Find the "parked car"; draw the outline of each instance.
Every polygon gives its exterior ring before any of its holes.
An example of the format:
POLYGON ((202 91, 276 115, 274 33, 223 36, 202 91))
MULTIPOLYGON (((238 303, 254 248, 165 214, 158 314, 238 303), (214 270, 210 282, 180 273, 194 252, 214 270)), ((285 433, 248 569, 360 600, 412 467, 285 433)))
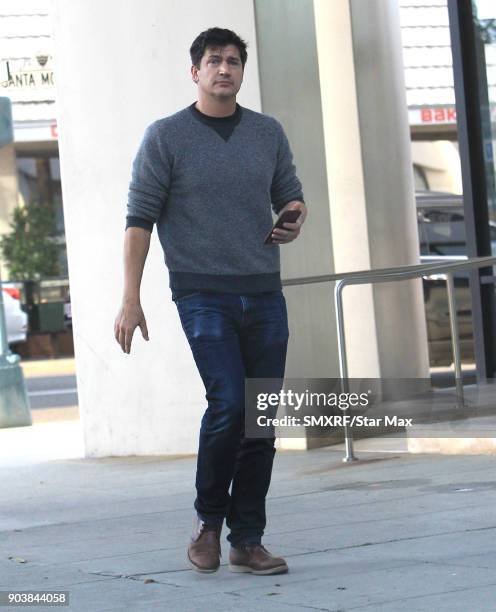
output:
POLYGON ((28 328, 28 315, 21 309, 20 294, 19 289, 12 287, 3 287, 3 300, 8 344, 9 346, 26 341, 28 328))
POLYGON ((64 327, 67 329, 72 329, 72 313, 71 304, 70 293, 68 293, 65 299, 64 304, 64 327))
MULTIPOLYGON (((467 256, 467 251, 463 202, 463 196, 427 191, 416 193, 417 217, 421 256, 434 256, 440 259, 447 256, 467 256)), ((453 361, 446 282, 441 274, 423 278, 423 282, 430 360, 431 366, 451 365, 453 361)), ((454 275, 461 357, 463 362, 474 363, 473 331, 469 282, 469 272, 461 272, 454 275)), ((490 236, 493 252, 496 253, 496 224, 490 221, 490 236)))

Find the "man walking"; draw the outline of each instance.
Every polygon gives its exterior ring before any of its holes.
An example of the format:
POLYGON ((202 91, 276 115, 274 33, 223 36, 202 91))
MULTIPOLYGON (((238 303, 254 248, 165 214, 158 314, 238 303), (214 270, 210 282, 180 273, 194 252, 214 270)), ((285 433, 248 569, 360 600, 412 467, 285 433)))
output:
POLYGON ((285 559, 271 555, 260 542, 266 525, 265 498, 269 488, 276 440, 244 437, 245 378, 284 378, 288 333, 286 302, 281 287, 279 245, 289 243, 298 236, 307 213, 286 135, 277 120, 240 106, 236 101, 247 58, 246 43, 231 30, 212 28, 198 35, 191 47, 191 75, 198 88, 198 100, 187 108, 151 124, 147 129, 133 165, 124 246, 124 290, 122 306, 115 321, 115 337, 125 353, 130 353, 133 332, 138 325, 146 341, 149 335, 138 295, 152 230, 155 222, 169 272, 171 292, 186 336, 205 387, 208 405, 201 422, 196 478, 195 527, 187 555, 194 570, 213 573, 220 565, 220 535, 224 518, 230 531, 230 571, 271 574, 289 571, 285 559), (264 238, 273 226, 271 209, 279 215, 285 210, 300 210, 298 220, 272 232, 272 244, 264 245, 264 238))

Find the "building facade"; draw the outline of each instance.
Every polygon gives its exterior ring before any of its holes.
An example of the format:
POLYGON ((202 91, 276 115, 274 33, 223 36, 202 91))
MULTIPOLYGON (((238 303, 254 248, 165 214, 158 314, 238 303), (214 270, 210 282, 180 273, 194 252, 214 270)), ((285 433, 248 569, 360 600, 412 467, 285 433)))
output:
MULTIPOLYGON (((142 301, 151 338, 146 344, 136 331, 130 356, 123 354, 113 336, 113 325, 122 294, 122 248, 127 191, 132 160, 147 125, 192 103, 196 94, 189 73, 188 47, 199 32, 214 25, 231 28, 249 42, 249 56, 239 103, 279 118, 288 136, 310 212, 300 239, 281 249, 283 279, 306 279, 326 274, 419 263, 415 191, 419 186, 460 193, 461 176, 453 117, 453 93, 446 38, 453 23, 445 4, 385 0, 238 0, 208 5, 199 0, 182 6, 172 0, 132 3, 53 0, 54 46, 58 110, 58 136, 60 148, 80 405, 87 456, 195 453, 199 419, 205 407, 204 390, 170 295, 161 249, 154 231, 142 283, 142 301), (426 59, 434 57, 417 33, 430 28, 437 46, 434 77, 426 59), (422 82, 420 72, 432 75, 422 82)), ((347 288, 344 307, 349 370, 352 377, 423 378, 430 376, 421 281, 405 282, 347 288)), ((285 287, 291 335, 286 372, 288 378, 338 377, 339 372, 332 284, 308 282, 285 287)), ((296 442, 304 449, 309 442, 303 437, 296 442)))
MULTIPOLYGON (((54 73, 52 26, 49 0, 30 0, 23 2, 5 0, 0 5, 0 96, 10 100, 13 123, 13 144, 2 148, 2 187, 0 194, 2 206, 0 210, 0 233, 7 233, 13 209, 18 205, 22 206, 52 204, 55 210, 56 224, 53 240, 58 243, 60 275, 67 276, 67 264, 57 131, 57 116, 54 73)), ((2 278, 10 274, 4 267, 2 278)))

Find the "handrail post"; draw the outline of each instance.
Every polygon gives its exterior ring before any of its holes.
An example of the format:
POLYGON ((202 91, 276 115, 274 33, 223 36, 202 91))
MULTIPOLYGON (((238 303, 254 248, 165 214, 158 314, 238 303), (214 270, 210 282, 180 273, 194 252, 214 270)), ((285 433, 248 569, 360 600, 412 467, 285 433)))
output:
POLYGON ((455 382, 458 405, 459 409, 464 407, 464 397, 460 350, 459 339, 456 304, 454 278, 452 272, 446 272, 446 282, 448 297, 449 315, 451 332, 453 356, 455 375, 455 382))
MULTIPOLYGON (((345 279, 336 282, 334 291, 337 328, 338 350, 340 375, 341 379, 341 386, 343 393, 348 393, 348 375, 345 336, 342 296, 342 294, 345 284, 345 279)), ((342 462, 350 462, 358 460, 353 451, 353 440, 352 431, 345 422, 344 428, 345 442, 345 456, 342 462)), ((348 408, 346 412, 348 413, 350 409, 348 408)))

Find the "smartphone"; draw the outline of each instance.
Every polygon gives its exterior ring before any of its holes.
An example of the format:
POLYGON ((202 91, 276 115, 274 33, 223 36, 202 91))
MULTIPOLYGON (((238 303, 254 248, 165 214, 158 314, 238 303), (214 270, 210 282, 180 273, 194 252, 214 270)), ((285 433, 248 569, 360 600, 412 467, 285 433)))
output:
POLYGON ((264 241, 264 244, 276 244, 276 242, 271 239, 271 234, 275 228, 279 228, 284 229, 283 224, 287 222, 292 223, 296 222, 302 212, 299 210, 287 210, 278 218, 273 227, 267 235, 264 241))

